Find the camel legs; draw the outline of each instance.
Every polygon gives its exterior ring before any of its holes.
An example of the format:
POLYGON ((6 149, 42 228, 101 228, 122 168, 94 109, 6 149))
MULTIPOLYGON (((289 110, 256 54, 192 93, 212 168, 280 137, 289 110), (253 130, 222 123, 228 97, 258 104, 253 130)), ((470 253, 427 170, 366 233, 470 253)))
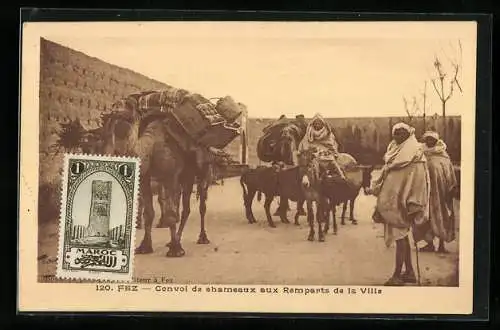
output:
POLYGON ((200 189, 199 197, 200 199, 200 204, 199 208, 200 216, 200 232, 197 244, 209 244, 210 242, 207 236, 205 228, 205 218, 207 206, 206 208, 206 202, 208 195, 209 182, 206 180, 202 180, 199 184, 198 189, 200 189))
POLYGON ((163 213, 164 221, 169 224, 169 227, 171 236, 171 240, 169 245, 169 249, 166 256, 169 257, 181 257, 185 255, 185 251, 182 247, 180 239, 176 229, 176 224, 178 220, 178 215, 181 192, 178 175, 175 175, 173 179, 172 178, 168 178, 163 182, 163 186, 165 190, 165 200, 163 213))
POLYGON ((140 180, 141 196, 139 200, 142 205, 143 206, 139 209, 144 208, 144 224, 145 230, 143 239, 140 245, 136 248, 135 253, 140 254, 145 254, 153 252, 152 243, 152 239, 151 235, 152 225, 154 217, 154 211, 153 207, 151 187, 151 183, 149 175, 145 173, 141 176, 140 180))
POLYGON ((138 210, 136 222, 136 229, 142 229, 142 221, 144 217, 144 204, 141 196, 139 196, 138 201, 138 210))
POLYGON ((157 226, 157 228, 168 228, 169 226, 169 224, 165 222, 165 218, 164 213, 163 213, 166 207, 164 204, 165 204, 166 200, 165 192, 164 188, 160 185, 159 184, 158 191, 158 200, 160 207, 161 213, 160 220, 157 226))
MULTIPOLYGON (((180 220, 180 224, 177 233, 177 237, 179 241, 181 241, 184 228, 186 224, 190 214, 190 201, 193 189, 194 177, 191 177, 183 181, 182 190, 182 212, 180 220)), ((171 241, 165 245, 169 248, 172 244, 172 241, 171 241)))
POLYGON ((182 192, 182 211, 180 223, 177 233, 178 240, 181 241, 184 228, 186 224, 190 214, 191 209, 190 208, 191 197, 193 188, 193 182, 191 181, 183 185, 182 192))

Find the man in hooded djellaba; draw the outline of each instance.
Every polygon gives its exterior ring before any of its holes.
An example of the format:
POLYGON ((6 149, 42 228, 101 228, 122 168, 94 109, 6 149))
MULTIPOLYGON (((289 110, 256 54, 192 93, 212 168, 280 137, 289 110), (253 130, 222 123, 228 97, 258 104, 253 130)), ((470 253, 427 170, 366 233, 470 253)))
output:
POLYGON ((314 150, 323 164, 329 164, 325 166, 328 171, 333 170, 344 180, 346 180, 345 174, 339 165, 337 161, 339 153, 338 150, 338 145, 336 138, 328 124, 321 115, 316 114, 307 127, 305 136, 304 137, 299 145, 298 150, 299 153, 306 150, 314 150))
POLYGON ((416 283, 416 277, 412 263, 409 233, 413 230, 414 241, 419 241, 418 232, 414 230, 428 222, 429 206, 429 176, 426 159, 421 145, 414 136, 414 128, 404 123, 398 123, 392 127, 392 139, 384 156, 384 164, 380 176, 372 182, 371 187, 366 191, 377 197, 376 207, 373 216, 374 223, 384 223, 384 237, 386 246, 390 247, 395 241, 396 246, 395 261, 395 267, 392 276, 384 283, 388 286, 400 286, 406 283, 416 283))
POLYGON ((419 251, 428 252, 435 252, 434 238, 439 238, 439 243, 438 253, 446 253, 445 242, 452 242, 455 238, 455 221, 453 209, 453 197, 457 188, 457 180, 452 162, 447 151, 447 147, 444 141, 440 139, 439 134, 434 131, 427 131, 422 135, 424 153, 426 157, 429 171, 430 185, 430 193, 429 214, 430 220, 427 226, 424 239, 428 244, 419 251))

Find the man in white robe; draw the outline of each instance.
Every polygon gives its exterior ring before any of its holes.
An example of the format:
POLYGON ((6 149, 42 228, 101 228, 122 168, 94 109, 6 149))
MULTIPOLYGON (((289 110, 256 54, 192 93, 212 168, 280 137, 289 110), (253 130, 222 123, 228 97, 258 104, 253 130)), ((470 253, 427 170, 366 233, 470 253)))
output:
MULTIPOLYGON (((414 136, 414 128, 404 123, 394 125, 392 131, 393 139, 388 146, 384 159, 385 163, 380 177, 375 180, 367 192, 377 196, 377 205, 372 219, 377 223, 383 223, 385 242, 388 247, 396 242, 395 270, 385 285, 390 286, 397 286, 416 282, 416 276, 412 265, 411 250, 409 240, 409 234, 411 230, 428 222, 429 178, 425 155, 420 144, 414 136), (401 273, 404 265, 405 272, 401 273)), ((414 239, 417 232, 413 231, 414 239)), ((417 236, 416 240, 421 239, 417 236)))

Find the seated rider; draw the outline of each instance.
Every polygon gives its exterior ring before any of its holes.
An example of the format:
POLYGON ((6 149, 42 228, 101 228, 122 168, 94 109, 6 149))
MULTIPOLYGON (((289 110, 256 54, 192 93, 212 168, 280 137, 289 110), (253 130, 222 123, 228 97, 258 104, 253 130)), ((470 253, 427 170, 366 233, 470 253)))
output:
POLYGON ((316 114, 306 129, 306 133, 299 146, 298 150, 299 152, 313 148, 315 149, 321 164, 328 163, 326 170, 330 172, 332 166, 343 180, 347 180, 337 161, 338 153, 338 145, 331 129, 324 119, 318 114, 316 114))

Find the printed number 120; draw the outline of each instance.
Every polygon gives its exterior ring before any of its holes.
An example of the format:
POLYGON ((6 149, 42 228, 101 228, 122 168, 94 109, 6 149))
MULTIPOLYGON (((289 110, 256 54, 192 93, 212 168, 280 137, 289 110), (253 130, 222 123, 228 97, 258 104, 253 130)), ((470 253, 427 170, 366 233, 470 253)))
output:
POLYGON ((96 287, 96 291, 112 291, 111 287, 109 286, 111 285, 107 285, 97 284, 96 287))

